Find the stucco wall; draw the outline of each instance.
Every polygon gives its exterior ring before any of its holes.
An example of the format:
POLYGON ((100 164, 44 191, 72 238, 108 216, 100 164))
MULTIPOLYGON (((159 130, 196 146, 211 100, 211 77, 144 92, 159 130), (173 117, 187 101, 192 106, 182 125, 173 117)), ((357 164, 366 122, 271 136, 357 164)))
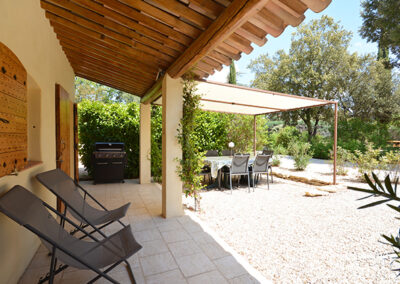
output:
MULTIPOLYGON (((31 139, 28 143, 30 147, 28 158, 39 159, 44 163, 20 172, 18 176, 9 176, 0 178, 0 196, 16 184, 24 186, 48 202, 55 204, 55 198, 35 181, 34 176, 40 172, 55 168, 56 164, 55 149, 55 83, 60 84, 70 95, 73 101, 74 89, 74 74, 43 11, 40 7, 40 0, 1 0, 0 5, 0 41, 14 52, 27 70, 28 76, 28 89, 34 90, 28 96, 28 129, 33 124, 40 125, 34 130, 30 129, 29 135, 31 139), (29 104, 29 98, 36 99, 35 103, 29 104)), ((0 213, 0 283, 16 283, 29 263, 39 244, 38 238, 0 213)))

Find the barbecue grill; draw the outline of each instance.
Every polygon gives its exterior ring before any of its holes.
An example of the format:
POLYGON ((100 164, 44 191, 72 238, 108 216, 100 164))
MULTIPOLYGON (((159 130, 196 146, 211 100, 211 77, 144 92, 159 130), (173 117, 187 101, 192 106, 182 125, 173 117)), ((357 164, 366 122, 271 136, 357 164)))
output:
POLYGON ((94 169, 93 173, 94 183, 119 182, 124 182, 124 171, 126 163, 126 153, 124 150, 124 143, 116 142, 96 142, 95 145, 95 150, 92 155, 93 169, 94 169))

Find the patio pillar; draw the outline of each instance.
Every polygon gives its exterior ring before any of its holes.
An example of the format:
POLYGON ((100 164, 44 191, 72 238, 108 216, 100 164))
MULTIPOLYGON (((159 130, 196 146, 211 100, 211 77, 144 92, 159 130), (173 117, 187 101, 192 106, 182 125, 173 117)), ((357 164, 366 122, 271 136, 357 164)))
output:
POLYGON ((140 154, 139 178, 140 184, 145 184, 151 182, 151 159, 150 161, 151 153, 151 104, 145 104, 141 103, 140 106, 140 151, 139 156, 140 154))
POLYGON ((177 139, 177 130, 179 127, 180 119, 182 118, 183 92, 183 87, 181 79, 172 79, 167 73, 163 79, 162 90, 162 213, 163 217, 168 218, 183 215, 182 200, 182 183, 180 178, 177 173, 178 159, 182 158, 182 151, 177 139))

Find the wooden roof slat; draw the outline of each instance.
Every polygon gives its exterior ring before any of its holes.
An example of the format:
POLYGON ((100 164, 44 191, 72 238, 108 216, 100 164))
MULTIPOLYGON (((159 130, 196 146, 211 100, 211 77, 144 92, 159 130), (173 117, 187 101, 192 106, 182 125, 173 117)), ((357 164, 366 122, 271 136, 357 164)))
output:
MULTIPOLYGON (((148 46, 132 40, 132 38, 119 32, 114 31, 105 27, 104 23, 105 19, 101 17, 104 21, 101 21, 101 24, 88 20, 87 19, 72 13, 64 9, 57 6, 41 0, 42 6, 43 8, 52 13, 62 17, 77 24, 90 29, 93 31, 98 32, 109 37, 126 44, 150 55, 163 59, 168 62, 171 62, 178 53, 175 52, 173 56, 163 53, 155 49, 148 46)), ((88 16, 88 13, 85 15, 88 16)))
POLYGON ((219 71, 223 70, 222 69, 222 64, 208 56, 204 57, 201 61, 202 61, 207 64, 211 66, 219 71))
POLYGON ((82 6, 84 6, 93 11, 120 23, 136 31, 141 34, 158 41, 178 50, 180 50, 181 46, 185 46, 184 44, 174 40, 170 38, 166 35, 147 27, 128 17, 96 2, 92 1, 82 0, 72 0, 82 6))
POLYGON ((185 48, 184 46, 176 42, 175 43, 174 47, 170 47, 152 39, 141 35, 134 31, 126 27, 107 18, 103 17, 96 13, 88 9, 75 4, 70 1, 64 0, 45 0, 62 6, 82 17, 86 18, 100 24, 104 27, 111 29, 136 41, 142 43, 139 48, 146 52, 149 52, 150 54, 154 54, 153 50, 157 50, 170 56, 175 57, 181 53, 185 48))
POLYGON ((115 40, 107 37, 98 32, 88 29, 75 23, 65 19, 57 16, 46 11, 46 16, 50 21, 52 23, 56 23, 62 26, 65 26, 69 28, 86 34, 91 37, 105 42, 112 45, 117 48, 119 48, 125 51, 131 55, 134 56, 140 60, 157 63, 160 66, 167 66, 168 62, 162 59, 133 48, 132 47, 115 40))
POLYGON ((154 30, 164 34, 173 39, 187 46, 192 42, 192 38, 189 37, 174 29, 169 26, 154 19, 150 17, 145 14, 139 12, 131 7, 116 0, 96 0, 104 5, 105 5, 138 22, 154 30))
POLYGON ((214 74, 214 68, 206 63, 202 61, 200 61, 196 64, 196 68, 209 74, 214 74))
POLYGON ((332 0, 301 0, 301 2, 302 2, 307 6, 313 11, 317 13, 321 12, 323 10, 330 4, 332 0))
MULTIPOLYGON (((133 0, 123 0, 124 3, 149 15, 170 26, 188 36, 192 38, 195 38, 201 34, 201 30, 196 27, 185 22, 180 19, 179 18, 168 13, 143 1, 133 0)), ((83 1, 85 0, 80 0, 83 1)))
POLYGON ((122 58, 123 62, 128 62, 129 68, 134 68, 137 72, 142 73, 146 75, 150 75, 155 76, 158 72, 158 68, 153 65, 147 65, 147 62, 139 61, 136 57, 132 56, 127 52, 123 52, 114 46, 102 41, 86 35, 82 33, 57 24, 56 23, 52 23, 54 29, 58 36, 65 37, 77 41, 82 44, 85 44, 90 47, 103 52, 103 53, 108 54, 108 59, 111 60, 111 58, 122 58), (140 67, 136 69, 135 66, 140 67))
POLYGON ((195 9, 199 8, 200 9, 210 18, 214 19, 221 14, 221 13, 225 8, 225 7, 217 2, 215 2, 211 0, 190 0, 189 5, 190 8, 195 9))
POLYGON ((177 0, 152 0, 152 1, 165 9, 170 11, 186 19, 204 29, 208 27, 211 24, 212 20, 205 16, 191 9, 177 0))

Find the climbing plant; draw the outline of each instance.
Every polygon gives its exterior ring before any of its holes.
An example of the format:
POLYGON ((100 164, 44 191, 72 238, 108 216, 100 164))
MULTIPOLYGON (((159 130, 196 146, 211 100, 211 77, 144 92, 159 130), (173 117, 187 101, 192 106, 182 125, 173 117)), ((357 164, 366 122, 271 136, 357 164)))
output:
POLYGON ((199 113, 200 96, 196 94, 196 82, 192 79, 185 79, 183 83, 183 114, 178 131, 178 142, 180 143, 182 150, 182 158, 179 160, 178 173, 183 183, 185 194, 194 198, 195 202, 195 209, 199 208, 200 204, 200 197, 199 192, 202 188, 200 173, 202 169, 203 157, 203 153, 198 150, 196 143, 194 132, 196 128, 196 118, 199 113))

